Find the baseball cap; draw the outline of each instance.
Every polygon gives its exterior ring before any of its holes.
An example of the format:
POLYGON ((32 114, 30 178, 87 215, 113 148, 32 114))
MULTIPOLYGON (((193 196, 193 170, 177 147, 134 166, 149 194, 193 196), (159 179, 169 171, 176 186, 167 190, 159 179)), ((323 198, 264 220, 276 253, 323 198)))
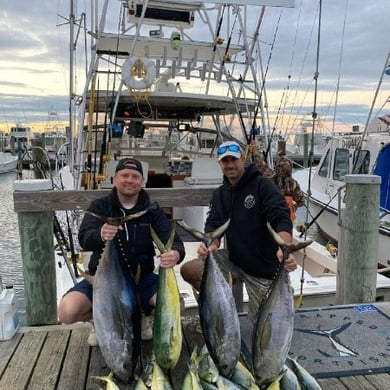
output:
POLYGON ((143 171, 141 162, 135 159, 131 158, 124 158, 118 162, 118 164, 115 170, 115 172, 117 172, 124 169, 132 169, 138 171, 143 177, 143 171))
POLYGON ((218 162, 222 159, 227 156, 231 156, 237 158, 241 158, 242 152, 241 154, 241 149, 238 143, 234 141, 226 141, 219 146, 217 150, 218 158, 218 162))

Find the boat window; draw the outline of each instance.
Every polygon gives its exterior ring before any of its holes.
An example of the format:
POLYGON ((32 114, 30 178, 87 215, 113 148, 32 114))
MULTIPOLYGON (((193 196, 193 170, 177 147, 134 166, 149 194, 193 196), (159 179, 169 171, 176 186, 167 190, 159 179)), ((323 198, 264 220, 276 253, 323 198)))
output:
POLYGON ((336 149, 335 155, 334 166, 333 179, 343 181, 346 174, 348 174, 349 168, 349 153, 348 149, 336 149))
POLYGON ((358 151, 355 151, 354 154, 354 160, 353 158, 354 164, 353 173, 356 174, 368 174, 369 172, 370 152, 367 150, 362 150, 358 151))
POLYGON ((330 152, 328 149, 326 156, 323 161, 319 169, 318 174, 319 176, 323 177, 327 177, 329 169, 330 161, 330 152))

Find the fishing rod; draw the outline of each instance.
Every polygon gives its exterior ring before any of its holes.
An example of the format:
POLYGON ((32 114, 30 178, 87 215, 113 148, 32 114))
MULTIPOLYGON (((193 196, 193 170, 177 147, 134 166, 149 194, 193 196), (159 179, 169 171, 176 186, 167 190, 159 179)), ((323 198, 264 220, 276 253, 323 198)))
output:
MULTIPOLYGON (((73 233, 71 229, 68 212, 67 209, 65 212, 68 231, 68 235, 69 245, 68 250, 70 251, 72 264, 73 266, 75 276, 78 277, 80 276, 78 271, 77 264, 78 255, 75 252, 74 244, 73 239, 73 233)), ((67 242, 61 228, 60 224, 58 223, 61 233, 62 231, 62 236, 64 240, 64 242, 67 242)), ((62 189, 63 190, 65 188, 62 181, 62 177, 60 174, 60 181, 62 189)), ((58 218, 57 221, 58 222, 58 218)))
POLYGON ((315 217, 307 224, 305 222, 304 227, 304 228, 300 235, 300 237, 303 237, 304 234, 317 220, 327 208, 334 199, 345 186, 343 186, 338 189, 338 190, 331 198, 328 203, 324 205, 315 217))
POLYGON ((54 232, 61 254, 65 261, 65 263, 71 276, 73 283, 75 284, 77 283, 78 271, 77 267, 75 263, 71 263, 73 264, 73 270, 72 268, 68 262, 67 259, 66 251, 70 250, 69 246, 67 245, 67 241, 63 231, 56 215, 54 215, 54 232))

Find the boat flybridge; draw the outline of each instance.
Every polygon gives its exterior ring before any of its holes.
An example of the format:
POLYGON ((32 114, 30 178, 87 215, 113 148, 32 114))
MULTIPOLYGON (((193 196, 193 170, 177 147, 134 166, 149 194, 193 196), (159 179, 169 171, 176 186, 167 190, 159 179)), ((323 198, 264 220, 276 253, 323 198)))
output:
MULTIPOLYGON (((198 156, 211 157, 215 151, 215 146, 224 140, 235 138, 244 146, 249 140, 251 128, 265 133, 269 127, 264 114, 264 87, 259 79, 261 64, 258 36, 264 7, 255 1, 232 1, 227 3, 219 1, 208 3, 196 1, 144 1, 125 0, 115 3, 114 11, 109 6, 114 2, 105 1, 100 20, 92 23, 92 58, 83 94, 73 98, 82 119, 78 125, 78 148, 75 160, 76 186, 80 186, 82 173, 100 171, 94 176, 100 180, 104 175, 101 163, 122 156, 140 156, 147 160, 149 154, 153 155, 153 172, 160 174, 166 173, 167 162, 165 156, 170 160, 192 159, 198 156), (160 166, 156 166, 156 154, 162 157, 160 166), (115 13, 120 23, 113 23, 115 13), (258 18, 253 18, 253 8, 258 18)), ((275 6, 293 6, 294 2, 289 0, 260 2, 275 6)))

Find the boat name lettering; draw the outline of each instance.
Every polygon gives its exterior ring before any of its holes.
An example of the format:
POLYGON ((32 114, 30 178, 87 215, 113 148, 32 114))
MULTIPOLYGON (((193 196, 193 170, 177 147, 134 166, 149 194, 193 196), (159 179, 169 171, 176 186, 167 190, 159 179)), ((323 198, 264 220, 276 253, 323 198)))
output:
POLYGON ((352 148, 356 147, 360 144, 361 140, 361 136, 357 137, 344 137, 342 140, 342 146, 345 148, 352 148))

